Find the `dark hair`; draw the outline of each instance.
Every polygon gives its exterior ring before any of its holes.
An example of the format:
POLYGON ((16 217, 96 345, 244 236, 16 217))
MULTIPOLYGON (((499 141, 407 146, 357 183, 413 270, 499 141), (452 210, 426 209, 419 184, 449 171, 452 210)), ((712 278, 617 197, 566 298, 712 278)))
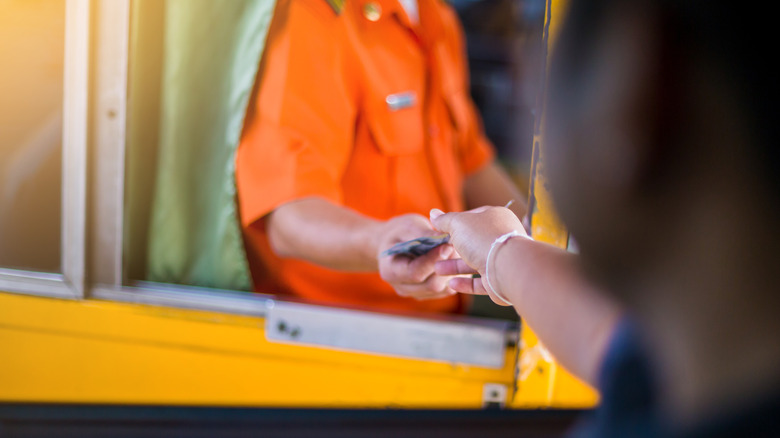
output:
POLYGON ((775 66, 778 40, 776 17, 765 4, 763 10, 757 2, 713 0, 572 0, 562 39, 568 43, 557 67, 563 70, 576 66, 590 55, 594 40, 613 10, 628 1, 642 2, 647 5, 658 7, 664 18, 665 29, 688 51, 700 54, 718 68, 726 79, 724 86, 732 87, 740 102, 753 135, 749 144, 745 142, 744 151, 752 156, 756 170, 762 174, 769 188, 780 196, 780 121, 778 117, 780 101, 780 80, 775 66))

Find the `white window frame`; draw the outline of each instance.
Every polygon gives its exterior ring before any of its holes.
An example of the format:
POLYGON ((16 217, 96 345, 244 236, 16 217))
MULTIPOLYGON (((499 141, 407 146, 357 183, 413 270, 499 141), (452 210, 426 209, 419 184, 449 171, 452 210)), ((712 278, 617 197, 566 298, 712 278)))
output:
POLYGON ((62 153, 62 170, 61 265, 61 273, 48 273, 0 268, 0 290, 61 298, 83 298, 85 294, 85 254, 84 247, 86 227, 86 179, 87 145, 89 64, 85 62, 88 58, 90 34, 90 0, 66 0, 64 75, 62 153))
POLYGON ((272 305, 271 296, 177 285, 146 282, 129 282, 125 276, 123 246, 126 141, 131 0, 66 0, 65 51, 64 74, 61 249, 61 273, 36 272, 0 267, 0 291, 39 296, 72 299, 90 298, 217 311, 263 317, 272 305))
POLYGON ((131 282, 126 278, 123 248, 126 139, 128 92, 128 70, 131 12, 131 0, 91 0, 94 16, 92 58, 93 72, 91 93, 90 142, 91 166, 89 174, 90 182, 88 219, 90 224, 87 251, 89 263, 90 282, 87 297, 107 300, 216 311, 264 317, 268 308, 272 306, 272 297, 255 294, 139 281, 131 282))

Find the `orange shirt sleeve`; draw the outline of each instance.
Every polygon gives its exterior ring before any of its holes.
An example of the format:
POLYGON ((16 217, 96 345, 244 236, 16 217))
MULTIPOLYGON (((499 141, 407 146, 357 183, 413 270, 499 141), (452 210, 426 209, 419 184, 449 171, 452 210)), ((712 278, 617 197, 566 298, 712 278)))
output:
POLYGON ((339 183, 351 153, 357 104, 346 45, 342 43, 346 36, 339 16, 327 9, 327 3, 321 0, 280 0, 277 4, 258 78, 258 83, 247 116, 245 127, 236 157, 236 182, 243 226, 248 226, 286 202, 306 197, 321 197, 338 204, 343 201, 339 183))

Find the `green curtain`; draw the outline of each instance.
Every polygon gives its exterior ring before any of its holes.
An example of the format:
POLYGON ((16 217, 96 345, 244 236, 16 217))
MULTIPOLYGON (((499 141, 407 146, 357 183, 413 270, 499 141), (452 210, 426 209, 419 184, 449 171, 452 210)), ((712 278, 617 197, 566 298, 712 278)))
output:
POLYGON ((234 155, 276 0, 136 0, 133 5, 133 35, 131 43, 128 137, 128 167, 126 256, 129 275, 135 279, 235 290, 249 290, 251 286, 237 215, 234 178, 234 155))

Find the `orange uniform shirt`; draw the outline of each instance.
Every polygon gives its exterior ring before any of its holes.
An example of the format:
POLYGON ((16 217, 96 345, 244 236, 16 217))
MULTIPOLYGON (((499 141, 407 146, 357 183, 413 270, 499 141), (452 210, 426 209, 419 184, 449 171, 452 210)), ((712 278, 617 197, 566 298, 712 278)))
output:
POLYGON ((397 0, 347 0, 339 12, 325 0, 279 0, 270 29, 265 52, 236 160, 236 176, 242 225, 256 290, 267 293, 290 294, 323 303, 389 310, 452 312, 462 308, 462 297, 455 296, 426 302, 400 297, 376 273, 362 274, 338 272, 299 260, 278 258, 269 247, 262 218, 285 202, 306 197, 320 197, 380 220, 407 213, 427 214, 432 207, 455 212, 464 209, 462 193, 464 177, 492 161, 493 151, 483 133, 469 93, 463 34, 454 11, 441 0, 419 0, 420 25, 413 25, 397 0))

